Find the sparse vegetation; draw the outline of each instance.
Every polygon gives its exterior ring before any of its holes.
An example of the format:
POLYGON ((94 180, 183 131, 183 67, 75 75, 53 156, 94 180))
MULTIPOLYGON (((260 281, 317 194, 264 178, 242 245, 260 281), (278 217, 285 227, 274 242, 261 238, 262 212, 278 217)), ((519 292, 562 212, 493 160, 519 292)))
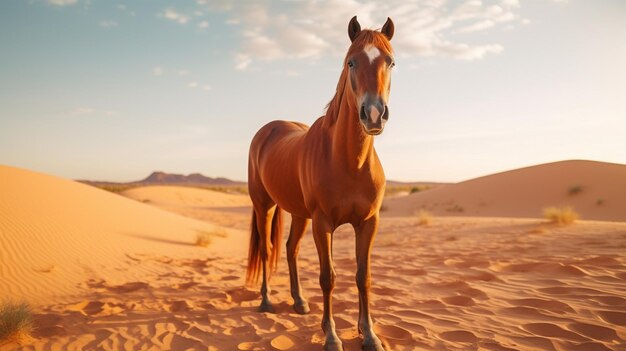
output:
POLYGON ((574 223, 579 217, 578 213, 576 213, 572 207, 566 206, 568 207, 546 207, 543 211, 544 218, 548 219, 552 223, 560 225, 565 225, 574 223))
POLYGON ((464 212, 464 208, 461 206, 457 204, 454 204, 454 205, 446 209, 446 211, 451 212, 455 212, 460 213, 464 212))
POLYGON ((568 193, 570 196, 579 194, 582 190, 583 189, 582 186, 578 185, 576 185, 569 187, 568 192, 568 193))
POLYGON ((417 217, 418 215, 418 225, 422 226, 426 226, 431 224, 433 219, 433 215, 429 212, 423 209, 418 212, 417 217))
POLYGON ((425 185, 402 185, 398 186, 387 186, 385 190, 385 196, 395 195, 396 194, 403 193, 407 193, 412 194, 418 192, 424 191, 429 189, 432 187, 425 185))
POLYGON ((203 247, 207 247, 211 244, 212 240, 212 237, 226 237, 227 235, 225 232, 221 231, 216 231, 210 232, 204 231, 201 231, 197 232, 195 245, 198 246, 203 247))
POLYGON ((31 308, 27 303, 16 303, 8 301, 9 302, 3 302, 0 306, 0 341, 14 341, 21 342, 28 338, 33 328, 33 320, 31 308))
POLYGON ((423 187, 415 186, 411 188, 409 192, 411 194, 419 192, 423 190, 426 190, 427 188, 428 187, 423 187))
POLYGON ((596 205, 599 206, 603 206, 604 204, 604 199, 600 198, 598 200, 597 198, 596 205))

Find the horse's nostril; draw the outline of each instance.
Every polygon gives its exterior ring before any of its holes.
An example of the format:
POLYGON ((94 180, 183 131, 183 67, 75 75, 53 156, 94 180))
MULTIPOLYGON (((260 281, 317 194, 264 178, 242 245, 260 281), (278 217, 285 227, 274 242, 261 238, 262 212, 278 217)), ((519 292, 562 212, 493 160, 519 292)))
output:
POLYGON ((365 111, 365 106, 364 103, 361 107, 359 116, 360 120, 362 120, 364 123, 368 118, 365 111))
POLYGON ((384 111, 382 116, 381 118, 386 121, 389 119, 389 111, 387 106, 385 104, 384 108, 384 111))

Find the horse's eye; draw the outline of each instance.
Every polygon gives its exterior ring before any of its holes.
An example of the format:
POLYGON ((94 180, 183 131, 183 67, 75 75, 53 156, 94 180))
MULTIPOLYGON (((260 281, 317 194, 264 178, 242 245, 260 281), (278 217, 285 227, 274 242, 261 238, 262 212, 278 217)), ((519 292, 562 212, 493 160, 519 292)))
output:
POLYGON ((351 68, 355 67, 354 66, 354 62, 351 60, 349 61, 348 62, 348 66, 351 68))
POLYGON ((390 65, 391 68, 392 66, 392 69, 395 65, 395 61, 392 61, 390 65))

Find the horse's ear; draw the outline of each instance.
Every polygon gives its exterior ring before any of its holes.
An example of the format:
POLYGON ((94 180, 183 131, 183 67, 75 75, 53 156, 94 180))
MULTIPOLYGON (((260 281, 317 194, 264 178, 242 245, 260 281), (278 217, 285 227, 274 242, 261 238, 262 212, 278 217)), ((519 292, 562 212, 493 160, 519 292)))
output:
POLYGON ((394 34, 394 24, 392 20, 388 17, 387 20, 383 26, 381 30, 381 34, 382 33, 389 39, 387 40, 391 40, 394 34))
POLYGON ((358 34, 361 31, 361 27, 357 19, 357 16, 354 16, 350 21, 348 27, 348 32, 350 40, 353 42, 358 34))

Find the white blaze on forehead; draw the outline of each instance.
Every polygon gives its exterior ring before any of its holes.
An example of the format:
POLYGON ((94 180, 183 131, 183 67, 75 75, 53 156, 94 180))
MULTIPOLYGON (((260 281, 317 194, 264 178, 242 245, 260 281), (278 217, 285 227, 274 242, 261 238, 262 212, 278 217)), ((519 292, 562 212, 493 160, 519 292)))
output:
POLYGON ((364 51, 367 56, 368 56, 370 64, 379 56, 380 56, 380 50, 374 46, 370 44, 366 46, 365 45, 364 51))

